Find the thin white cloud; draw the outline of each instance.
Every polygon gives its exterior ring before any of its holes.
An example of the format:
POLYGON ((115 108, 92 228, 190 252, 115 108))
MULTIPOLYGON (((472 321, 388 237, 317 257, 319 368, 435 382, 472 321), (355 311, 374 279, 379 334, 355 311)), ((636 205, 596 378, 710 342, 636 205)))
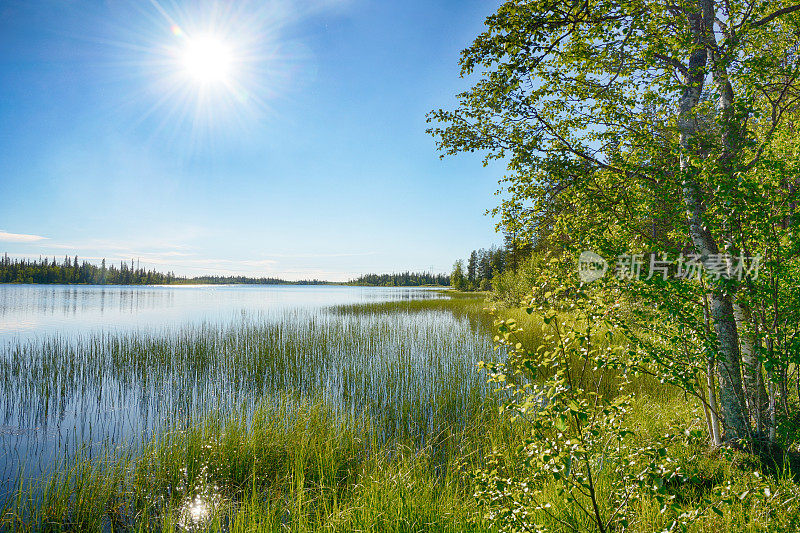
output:
POLYGON ((26 243, 42 241, 47 239, 47 237, 37 235, 27 234, 21 234, 11 233, 1 230, 0 231, 0 242, 26 243))
POLYGON ((160 255, 191 255, 185 251, 192 249, 185 244, 163 241, 121 242, 102 239, 91 239, 85 241, 73 242, 47 243, 50 248, 66 250, 101 250, 118 253, 123 255, 153 253, 157 253, 160 255), (154 252, 144 252, 140 250, 151 250, 154 252))
POLYGON ((285 258, 298 258, 302 259, 309 258, 329 258, 352 257, 358 257, 378 255, 378 252, 356 252, 354 253, 309 253, 287 254, 283 254, 279 253, 275 254, 265 254, 270 257, 285 258))

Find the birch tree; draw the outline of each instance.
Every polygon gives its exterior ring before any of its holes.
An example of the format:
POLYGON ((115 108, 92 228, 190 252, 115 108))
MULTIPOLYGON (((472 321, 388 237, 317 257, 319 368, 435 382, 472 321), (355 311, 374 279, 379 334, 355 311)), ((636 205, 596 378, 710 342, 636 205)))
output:
MULTIPOLYGON (((472 88, 460 94, 457 109, 432 111, 428 118, 442 155, 484 150, 487 159, 501 159, 509 164, 505 184, 515 206, 527 200, 530 223, 551 223, 554 210, 573 221, 571 226, 592 224, 591 213, 607 225, 583 231, 599 239, 617 232, 630 241, 690 246, 707 268, 720 253, 741 254, 748 182, 742 177, 755 171, 796 105, 797 51, 800 34, 800 6, 780 1, 694 0, 657 1, 555 0, 509 0, 486 20, 486 29, 461 55, 462 76, 478 79, 472 88)), ((747 403, 758 392, 758 335, 748 329, 747 310, 739 305, 741 285, 720 277, 707 287, 709 326, 714 344, 720 408, 726 441, 749 439, 754 435, 747 403)), ((759 198, 770 196, 767 188, 759 198)))

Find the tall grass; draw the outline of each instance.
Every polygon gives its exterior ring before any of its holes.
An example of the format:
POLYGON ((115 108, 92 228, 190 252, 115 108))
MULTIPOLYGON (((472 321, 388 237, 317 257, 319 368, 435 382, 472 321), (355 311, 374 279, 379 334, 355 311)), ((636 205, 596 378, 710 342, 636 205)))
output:
POLYGON ((251 315, 227 324, 204 324, 160 332, 105 333, 71 339, 57 337, 10 346, 0 359, 0 403, 7 424, 17 429, 17 435, 0 436, 6 455, 4 523, 19 529, 90 529, 124 525, 129 528, 183 528, 192 520, 191 502, 200 501, 205 526, 216 520, 226 529, 257 523, 268 529, 280 523, 298 529, 395 528, 461 530, 476 515, 464 481, 464 462, 477 456, 475 442, 489 429, 486 382, 476 369, 477 361, 491 357, 491 339, 480 299, 393 302, 337 307, 321 312, 293 311, 273 320, 251 315), (383 514, 388 504, 394 515, 383 514))
MULTIPOLYGON (((470 472, 482 467, 490 451, 506 451, 511 458, 530 430, 498 414, 497 402, 474 363, 503 356, 492 350, 492 319, 484 311, 482 298, 464 297, 450 299, 339 306, 318 313, 292 312, 273 320, 251 315, 227 324, 206 324, 153 333, 100 334, 77 339, 52 338, 10 347, 0 358, 0 388, 5 430, 0 432, 5 481, 0 494, 0 531, 392 531, 491 531, 474 499, 470 472)), ((639 497, 629 531, 660 531, 716 494, 733 494, 729 504, 719 505, 720 515, 708 511, 685 523, 685 531, 795 531, 800 525, 800 489, 786 476, 766 480, 746 457, 715 452, 689 437, 668 450, 687 475, 684 485, 671 488, 678 506, 664 513, 655 498, 639 497)), ((633 380, 637 406, 628 424, 641 446, 653 445, 676 427, 689 431, 702 428, 702 412, 674 390, 648 378, 633 380)), ((541 344, 545 325, 520 310, 504 309, 501 314, 522 324, 524 342, 533 348, 541 344)), ((548 501, 561 519, 576 520, 576 509, 564 506, 554 484, 548 501)))
POLYGON ((105 425, 133 424, 146 429, 179 419, 201 417, 206 411, 228 411, 279 391, 291 391, 302 396, 319 397, 339 411, 354 415, 366 414, 381 421, 385 439, 429 427, 444 416, 449 424, 455 412, 462 414, 484 395, 485 385, 473 366, 492 349, 484 332, 463 320, 437 310, 421 314, 377 313, 371 312, 292 313, 270 322, 247 317, 234 324, 189 326, 159 335, 146 333, 100 334, 73 340, 54 338, 13 346, 0 360, 0 387, 6 400, 1 403, 6 420, 28 427, 61 420, 76 406, 80 406, 83 421, 92 415, 105 425))
POLYGON ((477 457, 468 453, 474 429, 451 435, 447 460, 435 459, 432 446, 417 448, 408 443, 377 445, 368 420, 355 420, 337 415, 319 403, 296 404, 293 399, 283 398, 277 402, 262 403, 246 418, 241 412, 227 417, 210 416, 184 430, 164 431, 138 452, 91 457, 78 453, 38 484, 27 488, 23 497, 4 512, 5 523, 19 530, 98 530, 110 527, 149 530, 221 529, 230 531, 317 530, 344 531, 370 530, 395 531, 462 531, 481 527, 462 468, 477 457), (285 411, 292 411, 294 416, 285 419, 285 411))

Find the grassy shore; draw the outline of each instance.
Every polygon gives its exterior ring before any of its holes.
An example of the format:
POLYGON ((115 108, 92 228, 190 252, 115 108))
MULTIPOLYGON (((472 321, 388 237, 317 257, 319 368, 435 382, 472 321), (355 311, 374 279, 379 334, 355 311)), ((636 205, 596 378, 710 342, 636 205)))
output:
MULTIPOLYGON (((187 531, 492 531, 474 497, 473 473, 493 450, 511 457, 529 429, 502 416, 475 362, 502 356, 490 350, 491 322, 481 296, 460 295, 450 298, 334 307, 321 316, 298 314, 270 323, 251 319, 226 325, 208 325, 149 335, 103 335, 71 341, 52 339, 16 347, 1 360, 0 385, 6 394, 16 394, 24 411, 40 397, 54 410, 97 394, 97 387, 114 382, 118 391, 134 391, 141 412, 155 413, 143 439, 72 448, 35 480, 23 472, 8 491, 0 529, 27 531, 187 531)), ((687 438, 668 444, 668 454, 686 474, 684 484, 665 488, 678 503, 663 514, 656 497, 643 494, 631 503, 635 512, 629 531, 796 531, 800 493, 788 472, 766 472, 752 456, 709 450, 702 437, 702 413, 665 385, 644 378, 634 383, 637 406, 627 422, 639 445, 659 444, 664 433, 678 428, 687 438)), ((554 530, 569 530, 563 523, 589 527, 552 492, 552 510, 561 522, 538 516, 554 530)), ((521 311, 504 310, 524 325, 527 344, 540 343, 542 324, 521 311)))
POLYGON ((480 317, 482 301, 465 299, 334 307, 321 313, 298 311, 271 320, 248 316, 229 324, 206 324, 157 333, 100 334, 74 339, 52 338, 11 346, 0 360, 0 388, 10 400, 3 406, 20 427, 39 427, 80 408, 78 445, 60 450, 52 464, 46 464, 40 480, 28 467, 5 491, 2 518, 8 528, 24 530, 59 530, 108 528, 115 524, 135 529, 179 529, 191 522, 224 524, 225 529, 269 528, 282 523, 299 530, 323 527, 344 530, 371 528, 406 530, 429 524, 444 530, 459 530, 475 512, 461 466, 476 453, 473 437, 491 429, 492 408, 486 409, 487 385, 474 366, 491 351, 487 320, 480 317), (115 435, 115 439, 97 440, 97 433, 115 435))

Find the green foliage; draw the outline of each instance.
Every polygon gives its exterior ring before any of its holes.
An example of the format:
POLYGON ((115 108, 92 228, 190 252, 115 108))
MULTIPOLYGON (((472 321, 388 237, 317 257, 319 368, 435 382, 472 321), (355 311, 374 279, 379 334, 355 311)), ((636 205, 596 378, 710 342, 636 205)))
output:
MULTIPOLYGON (((776 441, 780 419, 792 419, 791 403, 799 401, 789 370, 800 361, 797 292, 800 281, 796 228, 798 217, 796 98, 800 68, 796 53, 800 24, 800 9, 779 0, 724 2, 683 1, 667 6, 657 1, 564 3, 551 0, 507 0, 487 19, 485 29, 461 55, 461 75, 477 79, 471 88, 459 94, 455 110, 434 110, 427 116, 442 154, 482 151, 486 160, 499 159, 507 163, 500 206, 494 211, 511 247, 522 245, 574 257, 582 250, 592 250, 610 259, 626 254, 693 255, 709 270, 722 254, 764 257, 763 278, 742 280, 707 275, 698 284, 684 279, 677 283, 622 281, 616 289, 620 304, 631 308, 629 332, 640 360, 651 362, 660 378, 679 385, 705 404, 712 442, 735 441, 754 447, 757 440, 776 441)), ((513 299, 515 277, 498 277, 494 283, 507 300, 513 299)))
POLYGON ((477 497, 486 518, 502 531, 715 531, 722 522, 728 531, 791 531, 800 521, 800 489, 787 471, 771 479, 758 471, 772 468, 751 455, 732 449, 708 450, 703 411, 686 402, 684 395, 648 376, 653 362, 643 358, 618 331, 620 309, 602 291, 579 285, 554 286, 541 275, 538 281, 549 289, 519 311, 507 311, 495 322, 501 362, 481 363, 502 399, 500 411, 514 429, 510 440, 495 443, 483 466, 473 471, 477 497), (785 507, 773 507, 779 500, 785 507))
POLYGON ((74 259, 67 256, 60 265, 55 258, 51 261, 46 258, 38 260, 11 260, 6 253, 0 261, 0 283, 70 284, 150 285, 179 284, 257 284, 261 285, 290 284, 316 285, 328 283, 319 280, 287 281, 276 278, 251 278, 243 276, 197 276, 192 278, 177 276, 172 272, 166 274, 134 266, 134 261, 129 264, 121 261, 119 267, 112 265, 108 267, 104 258, 100 267, 84 261, 80 264, 77 255, 74 259))
POLYGON ((467 286, 467 281, 464 274, 464 266, 462 260, 457 260, 454 264, 452 272, 450 276, 450 286, 454 289, 460 291, 464 290, 467 286))
POLYGON ((84 261, 80 264, 77 255, 74 259, 67 256, 60 265, 54 257, 51 261, 44 257, 38 261, 18 260, 11 260, 6 253, 0 262, 0 283, 80 284, 113 284, 117 285, 132 284, 168 284, 180 281, 173 273, 164 274, 151 270, 136 268, 133 263, 121 262, 119 266, 112 265, 107 268, 105 258, 99 267, 84 261))
POLYGON ((406 271, 402 273, 386 274, 365 274, 347 283, 348 285, 365 286, 447 286, 450 282, 448 276, 441 274, 435 274, 428 272, 414 273, 406 271))
POLYGON ((527 248, 514 248, 513 243, 511 248, 497 247, 493 246, 488 249, 473 250, 468 257, 466 264, 466 274, 464 267, 464 262, 460 260, 463 282, 461 290, 472 291, 478 290, 483 291, 491 290, 492 281, 494 277, 516 267, 523 262, 527 252, 527 248))
MULTIPOLYGON (((625 347, 611 343, 611 325, 606 317, 610 309, 578 287, 571 287, 570 321, 566 320, 549 305, 525 308, 528 313, 540 312, 543 323, 551 328, 539 346, 528 348, 522 341, 521 332, 515 320, 498 320, 496 339, 508 358, 508 363, 481 363, 490 373, 489 381, 497 385, 507 398, 500 409, 510 414, 512 421, 525 425, 530 433, 511 454, 495 453, 486 468, 476 473, 478 499, 487 510, 486 518, 493 520, 501 530, 513 531, 550 529, 606 532, 629 526, 630 501, 649 489, 665 506, 669 500, 664 485, 678 475, 662 447, 631 448, 625 418, 631 407, 632 397, 627 391, 625 347), (549 498, 554 490, 557 501, 549 498)), ((558 299, 562 294, 552 294, 547 297, 558 299)))
POLYGON ((554 268, 555 264, 549 263, 549 256, 537 252, 521 262, 516 270, 508 270, 496 273, 491 282, 492 291, 491 300, 510 308, 518 307, 522 303, 530 302, 530 298, 526 298, 541 280, 540 273, 545 264, 547 268, 554 268))

